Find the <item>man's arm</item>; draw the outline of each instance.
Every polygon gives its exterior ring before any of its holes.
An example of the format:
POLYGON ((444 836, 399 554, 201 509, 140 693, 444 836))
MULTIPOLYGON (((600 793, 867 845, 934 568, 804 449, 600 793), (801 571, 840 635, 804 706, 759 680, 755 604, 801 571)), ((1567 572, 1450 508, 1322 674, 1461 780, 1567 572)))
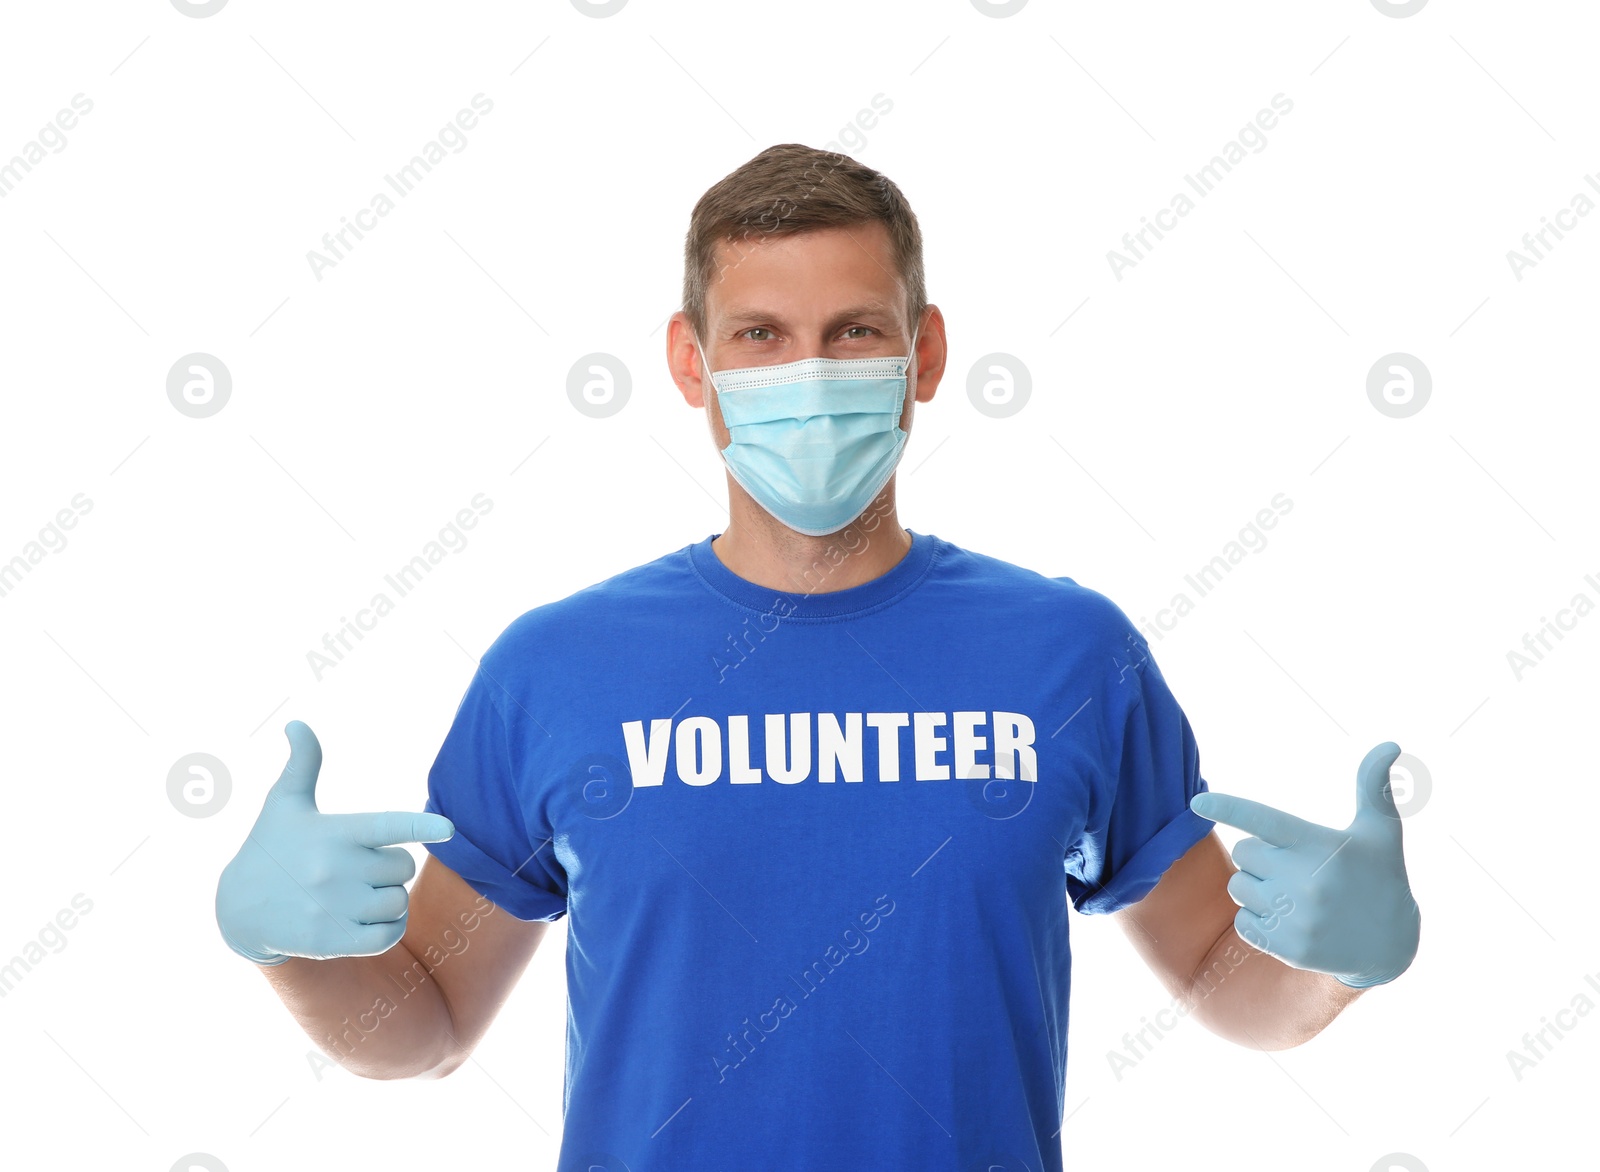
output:
POLYGON ((1253 1049, 1276 1050, 1296 1046, 1315 1036, 1361 993, 1330 975, 1290 966, 1246 943, 1234 929, 1237 906, 1227 892, 1228 881, 1237 870, 1214 830, 1176 861, 1142 900, 1115 914, 1137 950, 1171 994, 1191 1005, 1191 1015, 1219 1036, 1253 1049))
POLYGON ((1362 989, 1394 980, 1410 966, 1419 948, 1421 918, 1404 861, 1402 819, 1393 797, 1390 770, 1402 751, 1393 741, 1370 749, 1357 769, 1357 811, 1345 829, 1328 828, 1245 798, 1206 791, 1191 796, 1189 808, 1202 817, 1247 831, 1228 857, 1213 832, 1186 853, 1124 917, 1138 948, 1174 995, 1189 1002, 1200 1019, 1214 1032, 1255 1049, 1279 1049, 1297 1045, 1318 1034, 1362 989))
POLYGON ((451 1018, 450 1045, 446 1061, 429 1072, 429 1077, 443 1077, 465 1063, 481 1040, 522 975, 550 924, 546 921, 521 921, 476 892, 454 871, 430 853, 411 893, 411 918, 401 943, 433 968, 432 977, 451 1018))
POLYGON ((465 1063, 521 976, 549 924, 518 920, 479 895, 456 873, 429 854, 411 891, 406 927, 401 941, 380 955, 312 959, 297 957, 261 970, 297 1021, 319 1047, 350 1072, 373 1079, 441 1078, 465 1063))

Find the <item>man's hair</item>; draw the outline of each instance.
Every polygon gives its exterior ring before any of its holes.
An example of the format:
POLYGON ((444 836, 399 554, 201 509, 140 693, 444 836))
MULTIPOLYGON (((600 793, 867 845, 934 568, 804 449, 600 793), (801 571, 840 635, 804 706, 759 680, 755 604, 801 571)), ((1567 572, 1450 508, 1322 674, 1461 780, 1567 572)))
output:
POLYGON ((915 214, 900 189, 891 179, 846 155, 792 143, 770 146, 710 187, 695 205, 686 237, 683 308, 700 339, 706 336, 706 291, 722 276, 716 260, 716 246, 727 243, 733 250, 726 264, 735 266, 744 252, 771 238, 824 228, 856 225, 875 220, 885 223, 892 245, 893 257, 908 312, 908 327, 914 328, 927 305, 921 234, 915 214))

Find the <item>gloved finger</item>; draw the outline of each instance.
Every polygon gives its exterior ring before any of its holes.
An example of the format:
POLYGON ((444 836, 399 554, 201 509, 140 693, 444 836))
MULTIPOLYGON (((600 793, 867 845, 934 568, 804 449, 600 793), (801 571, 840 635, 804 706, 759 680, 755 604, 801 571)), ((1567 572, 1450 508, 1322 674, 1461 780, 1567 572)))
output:
POLYGON ((1258 838, 1251 837, 1240 840, 1233 849, 1231 856, 1236 866, 1258 879, 1271 879, 1281 872, 1282 848, 1272 846, 1258 838))
POLYGON ((1367 809, 1393 817, 1398 817, 1390 785, 1390 769, 1401 754, 1400 746, 1390 740, 1376 746, 1367 753, 1358 767, 1358 809, 1367 809))
POLYGON ((1232 826, 1279 846, 1291 846, 1318 826, 1293 815, 1262 803, 1229 794, 1207 791, 1195 795, 1190 801, 1190 808, 1204 818, 1232 826))
POLYGON ((1270 945, 1270 935, 1262 918, 1248 908, 1241 907, 1235 915, 1234 924, 1236 934, 1248 944, 1262 952, 1272 954, 1273 950, 1270 945))
POLYGON ((303 721, 291 720, 285 725, 285 733, 290 745, 290 755, 278 779, 268 791, 269 804, 276 804, 279 808, 316 811, 315 792, 322 761, 322 748, 313 731, 303 721))
POLYGON ((355 918, 358 923, 370 925, 398 921, 406 916, 409 900, 406 888, 398 886, 372 888, 358 903, 355 918))
POLYGON ((405 920, 396 921, 363 925, 349 925, 354 938, 347 946, 342 944, 337 955, 366 956, 378 955, 390 950, 404 936, 405 920))
POLYGON ((416 863, 411 853, 400 845, 373 849, 366 852, 360 867, 360 875, 363 881, 375 888, 380 887, 402 885, 410 881, 416 875, 416 863))
MULTIPOLYGON (((1391 772, 1401 754, 1399 746, 1392 742, 1386 742, 1371 749, 1359 766, 1357 784, 1357 812, 1351 827, 1361 826, 1398 849, 1401 837, 1401 818, 1393 794, 1391 772)), ((1409 774, 1402 768, 1402 777, 1409 782, 1409 774)))
POLYGON ((352 842, 369 847, 379 847, 410 843, 421 843, 447 840, 455 835, 453 823, 441 815, 425 812, 393 811, 389 812, 338 815, 344 830, 352 842))
POLYGON ((1236 904, 1260 917, 1264 917, 1272 911, 1273 890, 1264 881, 1245 871, 1238 871, 1228 881, 1227 892, 1236 904))

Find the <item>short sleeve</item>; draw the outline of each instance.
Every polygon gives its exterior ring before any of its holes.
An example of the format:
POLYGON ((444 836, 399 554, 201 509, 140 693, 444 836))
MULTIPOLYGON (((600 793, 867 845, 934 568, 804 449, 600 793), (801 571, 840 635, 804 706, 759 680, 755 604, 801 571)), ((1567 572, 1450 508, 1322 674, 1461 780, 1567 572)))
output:
POLYGON ((1200 772, 1198 747, 1191 727, 1143 639, 1130 625, 1107 678, 1106 691, 1113 699, 1108 709, 1119 714, 1103 730, 1103 768, 1093 783, 1087 823, 1083 835, 1066 856, 1067 892, 1078 911, 1091 914, 1114 913, 1142 899, 1174 862, 1208 833, 1214 823, 1189 810, 1189 799, 1208 788, 1200 772))
POLYGON ((521 920, 551 921, 566 913, 566 874, 554 856, 550 833, 532 833, 522 799, 521 772, 516 766, 515 742, 500 706, 501 686, 480 666, 469 684, 430 772, 425 810, 450 818, 457 832, 449 840, 424 844, 428 851, 461 876, 476 891, 521 920))

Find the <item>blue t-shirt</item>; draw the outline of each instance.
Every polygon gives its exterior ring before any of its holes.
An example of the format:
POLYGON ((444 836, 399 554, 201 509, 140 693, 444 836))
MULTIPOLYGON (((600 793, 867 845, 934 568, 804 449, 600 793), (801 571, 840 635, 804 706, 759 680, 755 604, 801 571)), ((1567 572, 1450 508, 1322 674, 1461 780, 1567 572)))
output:
POLYGON ((1213 825, 1187 808, 1205 787, 1192 730, 1134 625, 1106 596, 913 531, 910 551, 883 576, 844 590, 827 589, 833 561, 819 561, 798 594, 761 586, 733 574, 705 539, 517 617, 483 656, 430 773, 427 809, 452 819, 456 835, 426 848, 494 903, 522 921, 568 917, 566 1078, 560 1170, 654 1172, 871 1168, 1047 1172, 1060 1169, 1070 965, 1067 907, 1108 914, 1136 901, 1213 825))

